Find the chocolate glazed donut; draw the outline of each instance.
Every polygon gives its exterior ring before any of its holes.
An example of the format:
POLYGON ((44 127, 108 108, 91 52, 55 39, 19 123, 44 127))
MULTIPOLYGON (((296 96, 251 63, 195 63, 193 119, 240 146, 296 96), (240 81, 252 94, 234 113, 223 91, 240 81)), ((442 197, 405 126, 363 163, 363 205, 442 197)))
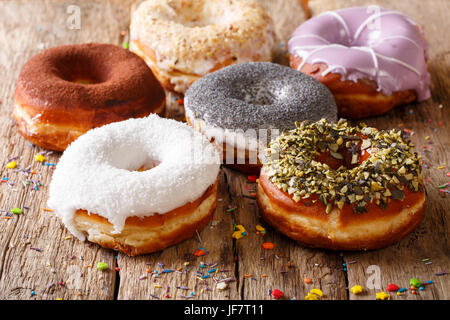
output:
POLYGON ((109 44, 90 43, 78 45, 67 45, 54 47, 32 57, 23 67, 16 88, 14 114, 20 133, 31 142, 42 147, 58 151, 62 151, 79 136, 92 128, 127 119, 147 116, 151 113, 163 114, 165 106, 165 95, 164 91, 144 61, 128 50, 109 44))

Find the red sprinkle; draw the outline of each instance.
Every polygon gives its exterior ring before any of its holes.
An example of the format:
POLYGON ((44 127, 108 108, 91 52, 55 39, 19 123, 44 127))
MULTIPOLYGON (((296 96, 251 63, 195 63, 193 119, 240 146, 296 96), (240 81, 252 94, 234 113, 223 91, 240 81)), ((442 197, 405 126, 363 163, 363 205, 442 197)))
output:
POLYGON ((184 104, 184 100, 181 98, 180 97, 177 101, 178 106, 179 105, 183 105, 184 104))
POLYGON ((274 244, 269 242, 264 243, 262 245, 262 249, 270 250, 274 248, 274 244))
POLYGON ((271 294, 274 297, 272 298, 278 299, 282 298, 284 295, 285 294, 281 291, 277 289, 276 289, 272 291, 271 294))
POLYGON ((388 285, 387 290, 387 291, 391 292, 395 292, 399 290, 399 287, 395 284, 392 283, 388 285))
POLYGON ((258 177, 255 175, 249 175, 248 177, 248 181, 251 182, 255 183, 258 177))
POLYGON ((195 251, 194 254, 196 256, 202 256, 206 253, 205 252, 203 249, 199 249, 195 251))

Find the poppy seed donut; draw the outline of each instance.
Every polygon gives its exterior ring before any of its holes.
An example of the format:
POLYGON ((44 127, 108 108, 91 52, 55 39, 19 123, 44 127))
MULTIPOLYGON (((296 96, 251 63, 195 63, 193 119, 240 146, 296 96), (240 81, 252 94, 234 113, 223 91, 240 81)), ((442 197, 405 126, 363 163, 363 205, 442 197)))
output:
POLYGON ((266 62, 250 62, 229 66, 209 74, 195 82, 186 93, 184 101, 187 121, 197 130, 203 133, 222 149, 224 162, 231 167, 247 173, 258 173, 261 165, 257 158, 258 147, 265 147, 270 136, 293 128, 295 121, 302 121, 306 120, 317 121, 324 118, 332 122, 337 121, 337 107, 330 91, 323 85, 312 77, 282 65, 266 62), (256 161, 251 161, 252 155, 256 161))

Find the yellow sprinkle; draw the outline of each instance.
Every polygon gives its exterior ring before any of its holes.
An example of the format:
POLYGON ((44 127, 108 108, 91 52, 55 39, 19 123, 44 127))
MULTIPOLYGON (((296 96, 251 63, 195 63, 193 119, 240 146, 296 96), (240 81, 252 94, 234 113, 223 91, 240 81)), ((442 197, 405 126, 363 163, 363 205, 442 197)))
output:
POLYGON ((310 293, 315 294, 321 297, 323 297, 323 292, 319 289, 314 289, 310 290, 310 293))
POLYGON ((71 236, 67 236, 66 238, 65 236, 65 240, 68 240, 72 238, 71 236))
POLYGON ((376 299, 379 300, 390 300, 390 295, 387 294, 383 291, 384 292, 376 293, 376 299))
POLYGON ((42 155, 39 154, 35 156, 35 161, 39 162, 43 162, 45 161, 45 157, 42 155))
POLYGON ((357 285, 353 286, 350 290, 350 292, 356 295, 362 293, 363 291, 363 287, 359 285, 357 285))
POLYGON ((10 161, 12 162, 8 162, 6 166, 7 169, 11 169, 16 168, 17 165, 15 161, 10 161))
POLYGON ((244 227, 241 225, 236 225, 236 227, 239 231, 244 232, 246 231, 244 227))
POLYGON ((425 139, 425 140, 429 140, 430 138, 430 136, 426 136, 425 139))
POLYGON ((438 166, 437 169, 441 170, 445 168, 445 166, 438 166))
POLYGON ((240 231, 236 231, 232 234, 232 238, 239 239, 243 237, 242 232, 240 231))
POLYGON ((201 293, 203 294, 204 293, 204 289, 201 289, 201 293))
POLYGON ((256 230, 259 231, 265 231, 265 227, 264 229, 261 225, 256 225, 256 230))
POLYGON ((161 285, 154 285, 154 288, 161 288, 161 285))
POLYGON ((190 263, 191 262, 184 262, 184 266, 188 266, 190 263))
POLYGON ((317 295, 311 293, 307 293, 309 294, 305 296, 305 300, 318 300, 318 299, 317 295))
POLYGON ((64 300, 61 298, 56 298, 56 300, 64 300))

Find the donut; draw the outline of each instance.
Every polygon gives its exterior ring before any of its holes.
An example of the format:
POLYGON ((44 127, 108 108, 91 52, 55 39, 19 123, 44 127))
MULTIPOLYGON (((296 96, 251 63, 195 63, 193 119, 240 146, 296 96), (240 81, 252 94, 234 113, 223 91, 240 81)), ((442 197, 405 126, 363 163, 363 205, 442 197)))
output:
POLYGON ((258 151, 267 146, 267 142, 274 136, 285 130, 292 129, 294 121, 312 120, 317 121, 323 118, 333 121, 337 121, 337 108, 332 95, 328 89, 314 78, 282 65, 266 62, 248 62, 229 66, 205 76, 194 83, 186 93, 184 101, 186 117, 187 121, 197 130, 203 133, 218 146, 223 155, 223 163, 230 167, 246 173, 259 173, 261 166, 258 151))
POLYGON ((107 44, 88 43, 90 44, 65 45, 48 49, 32 57, 22 68, 15 91, 14 115, 20 133, 35 145, 61 152, 73 141, 91 128, 130 118, 143 117, 153 113, 163 114, 165 107, 165 95, 164 91, 144 61, 134 54, 118 46, 107 44))
POLYGON ((231 64, 253 61, 271 61, 275 34, 274 28, 271 19, 254 0, 196 0, 153 0, 144 2, 140 5, 132 17, 130 28, 130 50, 142 57, 150 67, 164 88, 179 93, 184 94, 192 83, 206 74, 231 64))
POLYGON ((373 6, 367 7, 356 7, 322 13, 299 26, 294 32, 288 44, 291 67, 312 76, 327 86, 335 97, 340 117, 357 119, 383 114, 398 105, 415 101, 424 101, 430 97, 430 76, 427 70, 428 48, 421 30, 411 19, 401 13, 373 6))
POLYGON ((103 247, 117 250, 132 256, 161 250, 189 238, 204 227, 211 218, 217 203, 217 183, 220 164, 220 157, 214 146, 202 135, 183 123, 151 115, 144 118, 131 119, 106 125, 89 131, 71 144, 63 153, 53 174, 49 189, 48 205, 61 220, 70 232, 82 241, 86 239, 103 247))
POLYGON ((364 250, 382 248, 399 240, 418 226, 424 216, 425 195, 421 173, 420 157, 414 150, 412 144, 403 140, 400 130, 383 131, 361 124, 356 127, 349 126, 346 120, 341 119, 336 125, 323 120, 314 123, 307 122, 297 123, 297 127, 272 140, 267 150, 267 161, 264 165, 258 182, 257 201, 262 217, 271 225, 285 235, 306 246, 324 248, 334 250, 364 250))

